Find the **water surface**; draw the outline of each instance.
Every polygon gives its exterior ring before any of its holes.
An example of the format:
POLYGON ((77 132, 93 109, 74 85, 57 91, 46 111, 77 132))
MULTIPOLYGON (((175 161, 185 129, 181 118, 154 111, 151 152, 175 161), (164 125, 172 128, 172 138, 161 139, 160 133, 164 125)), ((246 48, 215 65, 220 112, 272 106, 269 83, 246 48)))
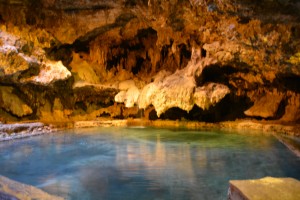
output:
POLYGON ((152 200, 219 199, 226 199, 229 179, 246 179, 261 178, 266 176, 281 177, 292 177, 300 179, 300 160, 272 136, 247 135, 228 133, 159 129, 147 128, 94 128, 92 129, 82 129, 34 137, 21 140, 0 143, 0 174, 21 182, 33 185, 53 194, 61 196, 67 199, 124 200, 148 199, 152 200))

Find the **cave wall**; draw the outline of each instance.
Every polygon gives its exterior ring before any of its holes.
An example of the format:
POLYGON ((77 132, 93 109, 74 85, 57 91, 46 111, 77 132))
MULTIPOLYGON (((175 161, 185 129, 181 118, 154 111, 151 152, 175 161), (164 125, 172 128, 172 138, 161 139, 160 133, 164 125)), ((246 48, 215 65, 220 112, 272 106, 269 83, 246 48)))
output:
POLYGON ((55 121, 68 120, 89 120, 101 117, 123 118, 144 116, 151 119, 182 119, 214 122, 244 118, 263 119, 299 123, 300 117, 300 1, 295 1, 201 0, 176 0, 172 1, 150 0, 102 1, 62 0, 0 0, 0 117, 0 121, 33 120, 55 121))

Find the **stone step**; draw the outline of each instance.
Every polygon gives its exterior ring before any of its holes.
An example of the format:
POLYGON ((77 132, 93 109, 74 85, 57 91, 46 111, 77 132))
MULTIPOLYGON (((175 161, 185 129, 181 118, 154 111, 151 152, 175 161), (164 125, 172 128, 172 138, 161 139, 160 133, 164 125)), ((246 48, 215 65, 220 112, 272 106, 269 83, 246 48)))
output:
POLYGON ((253 180, 231 180, 229 189, 228 194, 228 200, 300 200, 300 181, 292 178, 281 178, 265 177, 265 178, 253 180))

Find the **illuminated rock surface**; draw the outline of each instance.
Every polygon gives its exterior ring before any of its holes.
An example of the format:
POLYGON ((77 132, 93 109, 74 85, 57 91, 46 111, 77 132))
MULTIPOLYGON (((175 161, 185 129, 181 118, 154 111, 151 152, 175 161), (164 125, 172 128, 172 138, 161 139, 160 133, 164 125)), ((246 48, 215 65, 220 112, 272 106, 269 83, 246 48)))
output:
POLYGON ((252 200, 262 200, 266 199, 279 200, 296 200, 300 198, 300 192, 299 194, 300 187, 300 183, 298 180, 291 178, 279 178, 267 177, 262 179, 252 180, 234 180, 230 181, 230 186, 228 198, 230 200, 245 200, 243 199, 252 200))
POLYGON ((39 1, 6 1, 0 3, 0 86, 13 87, 15 94, 33 110, 24 114, 15 114, 2 106, 0 119, 4 121, 25 120, 92 120, 102 117, 116 118, 141 117, 141 112, 138 108, 143 109, 146 117, 153 119, 185 119, 199 121, 215 122, 248 118, 275 120, 279 123, 298 123, 300 119, 299 92, 300 77, 299 46, 300 42, 299 3, 292 1, 234 1, 228 0, 194 1, 190 0, 178 1, 160 1, 156 0, 146 1, 135 0, 117 1, 62 1, 43 0, 39 1), (123 83, 130 84, 123 88, 119 88, 123 83))
POLYGON ((0 87, 0 97, 1 107, 8 112, 19 117, 21 117, 32 114, 32 109, 23 101, 18 96, 13 93, 13 88, 11 87, 0 87))

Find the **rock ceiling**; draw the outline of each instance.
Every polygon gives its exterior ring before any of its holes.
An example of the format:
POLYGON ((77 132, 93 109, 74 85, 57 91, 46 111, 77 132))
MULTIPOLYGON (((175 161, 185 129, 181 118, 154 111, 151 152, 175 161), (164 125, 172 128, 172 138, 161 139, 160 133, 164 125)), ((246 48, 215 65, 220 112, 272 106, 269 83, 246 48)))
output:
POLYGON ((139 109, 143 109, 146 117, 152 119, 160 118, 198 120, 211 122, 243 118, 266 119, 297 123, 300 119, 300 1, 267 0, 261 1, 239 0, 175 0, 171 1, 157 0, 122 0, 117 1, 81 0, 35 0, 0 0, 0 120, 6 121, 25 120, 59 121, 64 120, 89 120, 101 117, 124 118, 141 116, 139 109))

